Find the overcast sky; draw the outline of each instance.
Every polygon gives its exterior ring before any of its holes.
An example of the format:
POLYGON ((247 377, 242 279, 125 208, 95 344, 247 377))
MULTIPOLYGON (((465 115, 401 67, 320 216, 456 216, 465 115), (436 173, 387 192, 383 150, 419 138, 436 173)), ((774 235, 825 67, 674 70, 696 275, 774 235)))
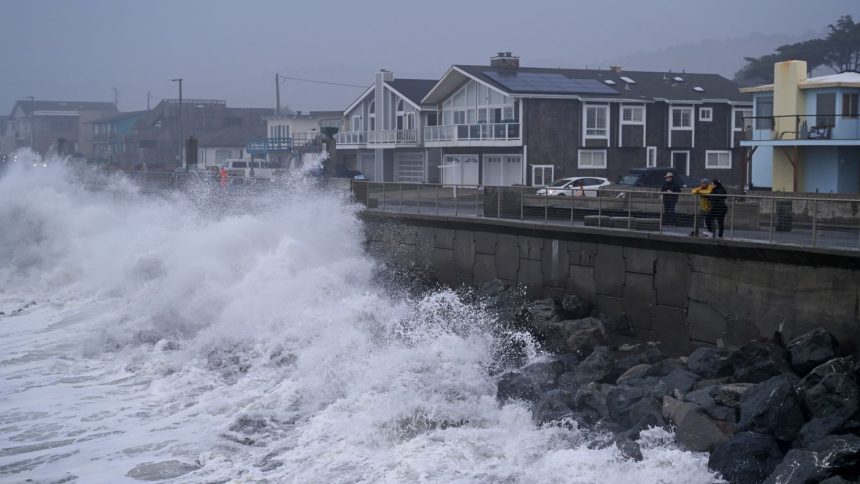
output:
MULTIPOLYGON (((860 19, 860 0, 467 0, 366 0, 362 1, 210 0, 0 0, 0 113, 8 114, 15 100, 28 96, 53 100, 113 100, 113 87, 118 88, 120 110, 143 109, 148 90, 156 100, 178 96, 171 78, 184 77, 184 97, 226 99, 229 106, 274 106, 274 74, 368 86, 376 69, 387 68, 400 77, 438 78, 450 64, 486 64, 493 53, 504 50, 519 55, 524 66, 594 67, 621 60, 640 69, 708 71, 730 75, 745 55, 759 55, 786 41, 814 36, 844 13, 860 19), (696 56, 696 49, 715 48, 720 53, 696 56), (749 51, 738 51, 738 40, 749 40, 749 51)), ((282 86, 282 104, 298 109, 343 109, 362 89, 286 81, 282 86)))

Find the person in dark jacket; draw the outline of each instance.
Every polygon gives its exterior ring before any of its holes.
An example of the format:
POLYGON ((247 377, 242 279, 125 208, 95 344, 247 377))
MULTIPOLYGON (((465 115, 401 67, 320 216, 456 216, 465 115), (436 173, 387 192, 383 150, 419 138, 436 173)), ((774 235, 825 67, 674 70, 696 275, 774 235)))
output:
POLYGON ((678 199, 677 193, 681 192, 680 186, 674 179, 673 173, 668 171, 664 177, 664 183, 661 188, 663 205, 663 218, 666 225, 676 225, 676 214, 675 209, 678 199))
POLYGON ((727 192, 719 180, 713 180, 713 190, 707 196, 711 203, 711 209, 707 216, 711 219, 712 223, 706 224, 710 227, 714 228, 714 236, 723 238, 724 232, 725 219, 728 209, 726 202, 726 196, 727 192))

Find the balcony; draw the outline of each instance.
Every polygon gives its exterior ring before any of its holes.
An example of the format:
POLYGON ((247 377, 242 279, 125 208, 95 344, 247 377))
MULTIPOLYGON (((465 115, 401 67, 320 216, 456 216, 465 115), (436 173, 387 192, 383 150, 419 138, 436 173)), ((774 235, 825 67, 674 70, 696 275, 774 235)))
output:
POLYGON ((521 144, 520 123, 482 123, 484 124, 428 126, 424 128, 424 140, 426 146, 509 146, 521 144))
POLYGON ((856 116, 832 115, 788 115, 786 116, 757 116, 745 118, 745 125, 750 124, 745 130, 742 146, 752 146, 761 145, 784 146, 805 145, 812 146, 819 145, 823 146, 830 145, 834 146, 843 145, 860 145, 860 119, 856 116))
POLYGON ((363 145, 367 143, 367 132, 359 131, 353 131, 351 132, 339 132, 335 134, 335 140, 338 147, 344 147, 347 145, 351 145, 354 147, 358 147, 359 145, 363 145))
POLYGON ((369 131, 367 134, 367 144, 380 144, 399 145, 403 144, 414 145, 418 143, 418 130, 383 130, 369 131))

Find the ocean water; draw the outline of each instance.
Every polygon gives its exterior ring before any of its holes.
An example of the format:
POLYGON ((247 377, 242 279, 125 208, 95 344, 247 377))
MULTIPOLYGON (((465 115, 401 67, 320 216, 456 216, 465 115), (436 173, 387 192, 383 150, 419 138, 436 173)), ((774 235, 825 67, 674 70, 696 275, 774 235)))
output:
POLYGON ((60 160, 47 160, 46 166, 15 165, 0 177, 0 320, 0 482, 303 482, 314 482, 704 483, 718 480, 707 468, 707 455, 680 451, 671 434, 657 428, 642 434, 642 462, 626 460, 614 446, 595 446, 595 437, 575 424, 537 427, 522 404, 498 405, 495 396, 495 357, 515 340, 525 347, 530 361, 546 357, 525 335, 506 333, 479 305, 467 304, 451 290, 435 290, 416 297, 380 284, 378 263, 364 253, 357 209, 341 194, 329 193, 305 179, 294 179, 284 189, 229 199, 208 185, 184 194, 145 194, 123 177, 83 173, 60 160))

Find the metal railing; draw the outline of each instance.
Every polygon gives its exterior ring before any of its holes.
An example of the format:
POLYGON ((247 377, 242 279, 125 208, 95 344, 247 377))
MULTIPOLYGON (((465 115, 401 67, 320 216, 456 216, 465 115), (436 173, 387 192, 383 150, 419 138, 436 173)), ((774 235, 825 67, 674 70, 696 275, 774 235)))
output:
POLYGON ((744 118, 746 127, 744 139, 748 141, 818 140, 860 140, 860 116, 834 115, 796 115, 774 116, 756 116, 744 118))
POLYGON ((425 142, 442 142, 475 141, 520 140, 520 127, 519 123, 481 123, 479 124, 430 126, 424 128, 424 138, 425 142))
POLYGON ((377 182, 352 180, 353 196, 369 210, 391 212, 506 220, 581 227, 590 229, 662 234, 666 236, 693 237, 717 243, 722 239, 778 245, 826 248, 844 250, 860 250, 860 199, 815 197, 803 198, 783 196, 737 195, 716 195, 704 196, 688 193, 669 194, 657 192, 601 189, 595 197, 537 195, 537 187, 516 186, 504 187, 377 182))
POLYGON ((352 131, 350 132, 339 132, 335 134, 335 140, 337 144, 365 144, 367 141, 367 132, 363 131, 352 131))
POLYGON ((414 130, 381 130, 369 131, 367 134, 367 140, 368 144, 380 143, 389 144, 396 144, 400 143, 409 144, 414 144, 418 142, 418 131, 413 129, 414 130))

